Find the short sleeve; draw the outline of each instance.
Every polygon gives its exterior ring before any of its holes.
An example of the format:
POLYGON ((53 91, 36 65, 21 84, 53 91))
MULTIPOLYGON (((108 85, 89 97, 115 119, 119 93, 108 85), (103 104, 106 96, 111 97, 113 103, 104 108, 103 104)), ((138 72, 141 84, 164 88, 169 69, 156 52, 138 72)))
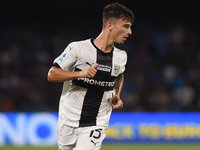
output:
POLYGON ((122 57, 123 55, 122 60, 121 68, 119 74, 119 75, 124 73, 126 68, 127 58, 127 54, 124 50, 123 52, 122 50, 123 54, 122 57))
POLYGON ((61 68, 65 70, 72 71, 74 68, 78 58, 78 49, 74 43, 70 43, 61 54, 61 55, 56 58, 53 63, 56 64, 58 64, 61 68))

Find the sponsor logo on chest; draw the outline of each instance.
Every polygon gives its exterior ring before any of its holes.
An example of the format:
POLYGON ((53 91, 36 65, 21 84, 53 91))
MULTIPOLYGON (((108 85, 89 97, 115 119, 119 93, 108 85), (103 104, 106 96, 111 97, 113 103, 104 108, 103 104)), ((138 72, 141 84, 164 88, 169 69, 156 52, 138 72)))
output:
POLYGON ((99 64, 98 63, 97 70, 98 70, 106 72, 111 72, 112 68, 113 67, 105 65, 99 64))

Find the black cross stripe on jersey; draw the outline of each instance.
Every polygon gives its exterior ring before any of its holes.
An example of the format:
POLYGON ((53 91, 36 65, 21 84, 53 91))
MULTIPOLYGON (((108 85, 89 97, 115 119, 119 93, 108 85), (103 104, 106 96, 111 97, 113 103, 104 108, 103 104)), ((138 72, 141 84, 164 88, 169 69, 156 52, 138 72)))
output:
MULTIPOLYGON (((97 117, 104 93, 106 91, 108 91, 113 90, 114 86, 114 84, 107 86, 96 84, 97 85, 88 83, 90 82, 85 82, 85 80, 83 80, 75 79, 71 82, 76 85, 87 89, 87 91, 83 99, 83 104, 80 116, 79 125, 79 127, 92 126, 97 124, 97 117)), ((94 45, 93 41, 91 41, 94 46, 96 49, 97 55, 93 57, 96 57, 96 63, 99 64, 107 66, 111 66, 109 67, 112 68, 113 64, 112 65, 113 59, 113 49, 111 52, 107 53, 105 53, 99 49, 94 45)), ((113 83, 116 77, 111 75, 111 72, 101 71, 103 70, 97 70, 97 72, 93 78, 87 79, 90 81, 95 81, 99 83, 113 83)), ((90 66, 91 66, 95 63, 90 63, 86 61, 85 63, 90 66)), ((75 71, 81 71, 81 69, 77 68, 75 68, 75 71)))

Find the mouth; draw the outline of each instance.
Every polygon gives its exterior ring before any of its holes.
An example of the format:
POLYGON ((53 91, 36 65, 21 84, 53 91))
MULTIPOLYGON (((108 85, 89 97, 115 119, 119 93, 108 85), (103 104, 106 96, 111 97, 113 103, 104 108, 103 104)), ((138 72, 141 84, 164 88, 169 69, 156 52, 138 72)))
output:
POLYGON ((123 39, 125 40, 129 37, 127 36, 123 37, 123 39))

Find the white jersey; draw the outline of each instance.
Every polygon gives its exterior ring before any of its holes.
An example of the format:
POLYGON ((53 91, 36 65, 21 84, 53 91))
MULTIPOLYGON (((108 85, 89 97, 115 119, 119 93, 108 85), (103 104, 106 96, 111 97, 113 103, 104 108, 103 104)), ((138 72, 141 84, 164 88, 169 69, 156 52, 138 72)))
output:
POLYGON ((59 109, 59 121, 69 126, 76 127, 83 127, 96 125, 103 126, 107 127, 110 117, 112 110, 111 103, 111 99, 114 94, 114 81, 117 76, 121 74, 125 71, 125 67, 127 60, 127 56, 126 52, 121 50, 114 47, 109 53, 105 53, 96 47, 93 42, 93 39, 83 40, 85 41, 74 42, 70 43, 60 56, 54 60, 54 64, 65 70, 70 71, 80 71, 84 69, 97 63, 97 71, 96 75, 92 78, 79 78, 74 80, 64 81, 63 88, 60 100, 59 109))

